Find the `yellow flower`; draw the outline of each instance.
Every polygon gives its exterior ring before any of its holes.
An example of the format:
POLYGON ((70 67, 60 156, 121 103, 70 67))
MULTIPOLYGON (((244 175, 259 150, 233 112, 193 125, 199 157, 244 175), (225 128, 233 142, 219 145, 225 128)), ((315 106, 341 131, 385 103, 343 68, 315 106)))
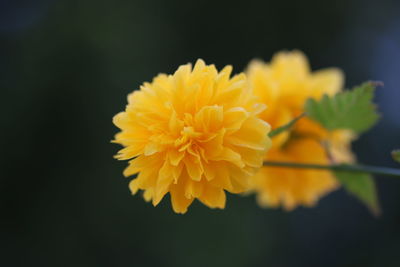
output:
MULTIPOLYGON (((253 91, 268 108, 260 114, 261 118, 271 124, 272 129, 282 126, 304 112, 303 107, 307 98, 319 98, 324 94, 331 95, 341 90, 343 83, 343 75, 340 70, 332 68, 311 72, 306 57, 299 51, 282 52, 275 55, 270 64, 257 61, 251 62, 247 70, 249 83, 253 91)), ((331 161, 342 162, 350 162, 354 159, 350 149, 350 142, 355 138, 351 132, 340 130, 329 133, 316 123, 306 118, 302 118, 296 124, 291 131, 284 132, 272 139, 272 147, 267 154, 265 159, 271 161, 281 161, 305 163, 327 164, 331 161)), ((285 209, 290 210, 299 205, 311 206, 315 204, 320 197, 337 188, 338 183, 330 171, 312 170, 306 170, 272 167, 263 167, 252 180, 260 205, 275 207, 282 205, 285 209)))
POLYGON ((225 190, 234 193, 239 193, 248 190, 250 185, 249 180, 261 165, 266 151, 271 144, 268 136, 270 125, 258 118, 258 114, 265 109, 265 105, 256 103, 255 98, 247 84, 246 77, 243 73, 230 78, 232 69, 229 65, 219 73, 214 65, 207 65, 199 59, 192 70, 191 64, 181 66, 173 75, 160 74, 150 83, 144 83, 139 90, 129 95, 126 110, 116 115, 113 122, 122 131, 115 136, 115 142, 125 146, 115 157, 122 160, 132 159, 124 172, 124 176, 138 175, 130 183, 130 189, 134 195, 139 189, 144 190, 144 198, 155 206, 160 202, 166 193, 170 193, 173 210, 178 213, 185 213, 195 197, 210 208, 225 208, 225 190))

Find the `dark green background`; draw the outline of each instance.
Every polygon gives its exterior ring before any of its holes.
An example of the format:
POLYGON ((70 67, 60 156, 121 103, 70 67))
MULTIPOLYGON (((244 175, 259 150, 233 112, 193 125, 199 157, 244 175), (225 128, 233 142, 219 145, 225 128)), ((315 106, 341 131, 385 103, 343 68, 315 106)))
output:
POLYGON ((315 209, 300 208, 293 212, 260 209, 252 196, 245 198, 229 196, 226 210, 211 210, 198 203, 193 204, 186 215, 174 215, 167 198, 155 209, 138 196, 131 196, 121 172, 126 165, 111 158, 120 147, 109 142, 117 131, 111 122, 113 115, 124 109, 127 94, 160 72, 172 73, 179 65, 201 58, 220 67, 232 63, 236 72, 240 72, 253 57, 269 60, 273 53, 282 49, 301 49, 308 55, 314 69, 331 66, 341 67, 347 75, 347 85, 352 86, 369 79, 385 81, 386 86, 378 91, 377 100, 384 118, 372 131, 362 137, 354 146, 360 160, 365 163, 390 166, 395 166, 389 155, 391 148, 400 147, 399 71, 400 67, 400 6, 398 1, 365 1, 359 0, 315 1, 145 1, 45 0, 27 1, 0 0, 0 82, 1 150, 0 219, 0 266, 273 266, 361 266, 400 266, 400 180, 380 177, 377 183, 384 215, 374 219, 359 202, 340 190, 324 198, 315 209))

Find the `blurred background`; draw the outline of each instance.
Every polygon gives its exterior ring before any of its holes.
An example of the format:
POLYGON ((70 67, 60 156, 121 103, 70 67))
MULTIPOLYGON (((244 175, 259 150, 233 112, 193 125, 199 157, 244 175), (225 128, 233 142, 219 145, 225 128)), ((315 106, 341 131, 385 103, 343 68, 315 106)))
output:
POLYGON ((400 266, 400 180, 380 176, 377 180, 383 214, 380 218, 374 218, 363 205, 341 189, 322 199, 315 209, 300 208, 290 213, 279 210, 263 210, 256 205, 253 197, 242 198, 230 195, 225 210, 211 210, 198 203, 194 204, 186 215, 174 215, 167 199, 156 208, 129 193, 127 180, 121 174, 127 162, 119 162, 111 158, 120 147, 110 142, 117 130, 111 123, 112 116, 125 108, 127 94, 160 72, 172 73, 179 65, 202 58, 220 68, 227 64, 233 64, 235 72, 241 71, 254 56, 268 61, 274 52, 284 49, 300 49, 308 55, 313 69, 334 66, 342 68, 346 74, 346 86, 350 87, 369 79, 384 81, 385 87, 378 90, 377 99, 383 118, 374 129, 360 138, 353 146, 362 163, 396 167, 389 155, 392 148, 400 147, 400 2, 387 0, 285 1, 152 1, 38 0, 32 1, 0 0, 0 88, 1 144, 0 221, 0 266, 277 266, 363 266, 400 266))

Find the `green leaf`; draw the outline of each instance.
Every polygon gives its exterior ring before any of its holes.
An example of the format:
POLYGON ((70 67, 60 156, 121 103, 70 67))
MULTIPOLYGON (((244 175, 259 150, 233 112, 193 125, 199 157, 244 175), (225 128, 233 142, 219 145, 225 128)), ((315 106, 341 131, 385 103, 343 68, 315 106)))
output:
POLYGON ((400 149, 396 150, 393 150, 391 154, 392 154, 392 157, 395 161, 400 162, 400 149))
POLYGON ((348 129, 358 133, 364 132, 373 126, 379 118, 379 116, 376 111, 376 108, 372 101, 374 96, 375 88, 376 83, 367 82, 353 88, 353 89, 338 93, 333 96, 324 95, 319 101, 311 98, 306 101, 305 109, 308 116, 319 123, 325 128, 329 130, 342 129, 348 129))
POLYGON ((272 130, 269 134, 269 138, 270 136, 271 138, 283 132, 288 130, 300 119, 306 115, 304 113, 300 115, 292 120, 288 123, 282 126, 272 130))
POLYGON ((365 173, 361 173, 341 171, 333 171, 337 179, 343 186, 348 192, 356 197, 367 206, 372 213, 377 217, 380 213, 380 209, 378 201, 376 189, 375 184, 373 178, 370 174, 365 173))

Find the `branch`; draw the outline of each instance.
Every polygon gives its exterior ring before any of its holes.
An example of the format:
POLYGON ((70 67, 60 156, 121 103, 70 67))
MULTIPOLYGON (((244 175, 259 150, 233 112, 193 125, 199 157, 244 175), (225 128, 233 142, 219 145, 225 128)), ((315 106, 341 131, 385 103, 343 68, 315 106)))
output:
POLYGON ((367 173, 379 175, 383 175, 396 177, 400 177, 400 169, 398 169, 383 167, 363 165, 358 165, 336 164, 328 165, 312 164, 304 163, 288 162, 266 161, 262 165, 269 167, 286 167, 290 168, 309 169, 317 169, 337 171, 367 173))

